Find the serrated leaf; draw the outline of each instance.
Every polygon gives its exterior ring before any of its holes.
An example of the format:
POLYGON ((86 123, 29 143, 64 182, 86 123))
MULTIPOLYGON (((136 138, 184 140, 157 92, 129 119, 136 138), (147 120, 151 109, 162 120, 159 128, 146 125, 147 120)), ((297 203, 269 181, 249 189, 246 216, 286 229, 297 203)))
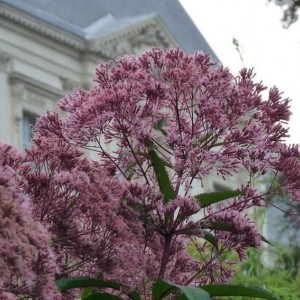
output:
POLYGON ((60 279, 56 281, 56 285, 59 290, 64 291, 75 288, 96 287, 106 287, 118 290, 120 289, 121 285, 114 281, 106 281, 99 279, 94 279, 87 277, 67 277, 69 278, 60 279))
POLYGON ((89 296, 84 299, 86 300, 125 300, 122 298, 111 294, 105 293, 96 293, 94 294, 89 296))
POLYGON ((187 286, 183 286, 168 282, 160 280, 159 280, 153 285, 152 292, 152 300, 160 300, 166 297, 173 292, 179 291, 183 294, 176 298, 177 299, 188 300, 211 300, 211 299, 208 293, 201 288, 191 287, 187 286))
POLYGON ((165 204, 169 202, 171 200, 175 199, 176 195, 171 183, 167 172, 165 168, 165 163, 157 154, 154 149, 150 149, 149 154, 152 164, 158 183, 161 192, 164 196, 164 202, 165 204))
POLYGON ((199 201, 201 208, 204 208, 211 205, 219 202, 225 200, 238 196, 243 195, 243 192, 241 191, 231 190, 229 190, 225 191, 215 192, 209 193, 205 193, 194 196, 199 201))
POLYGON ((268 291, 264 289, 257 287, 248 286, 242 285, 204 285, 206 286, 201 286, 201 290, 202 289, 208 292, 208 293, 211 297, 220 296, 241 296, 250 297, 268 300, 280 300, 280 299, 268 291))

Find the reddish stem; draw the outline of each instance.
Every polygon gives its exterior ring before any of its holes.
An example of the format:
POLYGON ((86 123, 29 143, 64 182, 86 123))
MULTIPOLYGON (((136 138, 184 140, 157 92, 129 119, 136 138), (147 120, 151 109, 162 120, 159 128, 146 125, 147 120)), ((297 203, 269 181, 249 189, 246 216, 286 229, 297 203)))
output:
POLYGON ((165 272, 168 261, 170 254, 172 238, 173 235, 172 234, 168 234, 165 236, 165 240, 164 251, 163 256, 159 273, 158 278, 159 279, 163 279, 165 272))

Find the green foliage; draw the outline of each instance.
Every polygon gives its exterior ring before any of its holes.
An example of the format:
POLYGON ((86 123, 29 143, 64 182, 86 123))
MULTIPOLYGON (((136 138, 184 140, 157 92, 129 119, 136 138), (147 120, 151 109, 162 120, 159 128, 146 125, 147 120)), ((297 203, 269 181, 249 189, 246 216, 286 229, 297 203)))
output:
POLYGON ((230 190, 226 190, 226 191, 217 192, 207 193, 200 194, 195 196, 195 197, 199 202, 201 206, 201 208, 204 208, 211 205, 221 201, 229 199, 234 197, 239 196, 243 194, 243 192, 239 191, 230 190))
POLYGON ((275 296, 271 293, 265 289, 251 286, 239 285, 209 285, 205 286, 201 286, 201 288, 208 292, 210 296, 245 296, 253 298, 257 298, 269 300, 279 300, 279 298, 275 296))
MULTIPOLYGON (((207 285, 199 287, 182 286, 180 285, 160 280, 158 280, 153 284, 152 293, 152 300, 169 299, 169 295, 173 294, 173 300, 211 300, 216 296, 247 296, 253 298, 254 297, 267 300, 279 300, 279 299, 266 290, 262 288, 240 285, 207 285)), ((85 288, 81 296, 81 300, 103 300, 105 299, 118 300, 124 299, 114 294, 107 292, 106 289, 118 291, 119 290, 126 290, 126 287, 123 287, 119 284, 113 281, 105 281, 98 279, 94 279, 86 277, 71 277, 56 281, 56 285, 62 292, 70 289, 81 288, 85 288), (95 291, 92 287, 96 288, 95 291)), ((133 300, 140 300, 141 298, 139 294, 135 291, 126 293, 128 297, 133 300)))
POLYGON ((180 295, 177 299, 200 300, 211 300, 211 299, 208 293, 202 289, 193 287, 181 286, 176 284, 170 283, 160 280, 153 285, 152 294, 152 300, 160 300, 164 298, 170 294, 174 292, 180 291, 184 295, 180 295))
POLYGON ((164 298, 173 292, 177 290, 183 294, 178 295, 173 299, 180 300, 211 300, 211 297, 222 296, 247 296, 253 298, 258 298, 268 300, 279 300, 279 299, 266 290, 261 288, 254 287, 242 285, 206 285, 199 288, 185 286, 181 286, 176 284, 170 283, 163 281, 157 281, 153 287, 153 300, 159 300, 164 298))
MULTIPOLYGON (((230 297, 234 297, 234 299, 247 299, 242 297, 248 297, 269 300, 278 300, 275 294, 281 295, 278 290, 273 289, 274 295, 261 286, 261 281, 253 280, 254 285, 262 287, 253 287, 244 283, 252 284, 250 275, 248 281, 243 278, 245 269, 251 275, 252 271, 257 280, 257 271, 265 269, 260 261, 258 266, 252 267, 255 251, 252 256, 250 252, 248 265, 242 266, 237 274, 243 274, 243 277, 236 276, 234 284, 230 285, 206 285, 199 287, 182 286, 174 283, 159 280, 154 283, 152 289, 152 300, 169 299, 170 294, 174 300, 210 300, 221 297, 227 297, 223 299, 232 299, 230 297)), ((55 281, 57 286, 62 292, 70 289, 85 288, 82 293, 81 300, 100 300, 104 299, 119 300, 124 299, 114 293, 119 291, 127 295, 126 299, 140 300, 141 296, 137 292, 133 291, 125 293, 127 288, 114 281, 104 281, 100 279, 95 279, 87 277, 71 277, 55 281), (116 292, 111 293, 111 289, 116 292)), ((164 161, 158 155, 152 148, 149 153, 160 189, 165 198, 165 204, 175 198, 175 193, 173 189, 166 170, 164 161)), ((203 194, 196 196, 203 207, 228 199, 241 195, 242 193, 238 191, 225 190, 227 191, 203 194)), ((218 249, 218 241, 208 230, 202 239, 210 248, 210 252, 218 249)), ((227 231, 232 231, 233 229, 224 223, 215 222, 207 225, 202 223, 203 228, 227 231)), ((282 298, 288 300, 294 300, 294 298, 282 298)), ((266 286, 273 286, 268 283, 266 286)))
MULTIPOLYGON (((245 284, 254 285, 260 287, 267 287, 272 293, 277 295, 282 300, 300 300, 300 272, 298 272, 294 278, 292 275, 292 270, 288 269, 288 265, 286 263, 288 255, 287 251, 276 247, 275 250, 276 259, 269 267, 263 261, 265 255, 272 255, 265 249, 258 250, 254 249, 250 249, 248 252, 248 261, 238 266, 236 273, 232 281, 233 284, 245 284)), ((245 300, 250 299, 247 297, 234 297, 229 300, 245 300)), ((289 263, 294 259, 290 255, 289 263)), ((266 258, 270 260, 270 256, 266 258)))
POLYGON ((217 251, 219 248, 217 239, 214 235, 207 231, 203 230, 204 234, 203 239, 207 241, 213 246, 214 246, 217 251))
POLYGON ((155 149, 151 149, 149 152, 154 171, 156 175, 159 186, 161 192, 164 196, 164 203, 168 203, 171 200, 175 199, 176 195, 176 194, 172 186, 167 172, 165 167, 165 163, 157 154, 154 150, 155 149))
POLYGON ((121 300, 123 299, 119 297, 111 294, 105 293, 97 293, 93 294, 83 299, 86 300, 121 300))
POLYGON ((121 286, 117 283, 114 281, 104 281, 100 279, 95 279, 87 277, 70 277, 62 279, 56 281, 56 284, 57 288, 63 292, 74 288, 95 287, 108 287, 114 289, 119 290, 121 286))

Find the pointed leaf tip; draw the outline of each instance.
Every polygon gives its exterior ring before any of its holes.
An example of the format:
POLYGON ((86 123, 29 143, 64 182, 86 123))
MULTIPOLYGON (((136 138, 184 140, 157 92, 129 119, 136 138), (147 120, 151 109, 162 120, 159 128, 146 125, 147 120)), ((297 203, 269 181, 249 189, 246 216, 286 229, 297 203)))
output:
POLYGON ((228 191, 213 192, 209 193, 205 193, 197 195, 195 197, 199 202, 202 208, 204 208, 211 205, 219 202, 225 200, 238 196, 243 195, 243 193, 242 191, 230 190, 226 190, 228 191))
POLYGON ((280 299, 268 291, 262 288, 250 286, 240 285, 204 285, 206 286, 201 286, 201 288, 209 293, 209 295, 213 297, 218 296, 241 296, 250 297, 268 300, 280 300, 280 299))
POLYGON ((210 296, 209 295, 206 291, 201 288, 187 286, 183 286, 179 285, 173 283, 160 280, 159 280, 153 285, 152 294, 152 300, 159 300, 163 299, 172 293, 178 291, 183 294, 181 294, 175 299, 182 300, 211 300, 210 296))
POLYGON ((158 183, 161 192, 164 196, 164 202, 165 204, 172 200, 176 198, 176 194, 173 188, 167 172, 165 167, 165 163, 157 154, 154 149, 150 149, 149 154, 152 164, 158 183))

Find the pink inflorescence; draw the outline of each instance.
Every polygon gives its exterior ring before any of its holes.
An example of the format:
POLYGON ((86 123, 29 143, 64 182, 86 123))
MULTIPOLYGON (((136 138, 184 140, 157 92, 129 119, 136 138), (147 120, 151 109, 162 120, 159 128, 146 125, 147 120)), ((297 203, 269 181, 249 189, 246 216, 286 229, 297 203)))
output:
POLYGON ((22 158, 10 145, 0 144, 0 271, 0 299, 19 299, 19 296, 29 295, 35 299, 61 299, 60 295, 55 286, 54 281, 54 277, 57 270, 54 253, 50 247, 50 235, 41 224, 33 219, 30 213, 30 199, 25 199, 23 188, 23 180, 16 170, 17 169, 21 172, 27 170, 26 166, 22 164, 22 158))
POLYGON ((190 55, 177 48, 165 51, 155 48, 139 56, 125 56, 107 63, 100 63, 96 70, 95 85, 88 91, 78 88, 59 102, 60 112, 50 112, 40 118, 35 127, 34 147, 26 150, 26 157, 22 160, 33 167, 22 172, 23 188, 31 204, 33 217, 51 233, 52 246, 59 268, 56 279, 72 275, 82 275, 115 280, 149 295, 149 284, 157 279, 165 279, 181 284, 200 284, 213 282, 226 282, 232 274, 229 263, 222 255, 229 251, 235 251, 241 260, 245 258, 247 247, 260 247, 261 239, 255 225, 247 216, 249 208, 262 205, 265 196, 283 191, 294 200, 299 200, 299 151, 297 146, 286 147, 283 143, 288 134, 285 124, 290 118, 289 100, 283 98, 275 86, 265 95, 266 87, 254 81, 253 71, 244 69, 235 77, 225 68, 214 63, 208 55, 200 52, 190 55), (240 195, 215 205, 202 208, 197 199, 195 190, 202 188, 207 178, 218 178, 231 181, 239 175, 241 184, 238 188, 240 195), (169 177, 173 195, 167 200, 153 162, 154 152, 169 177), (256 188, 255 183, 259 177, 267 175, 275 180, 262 192, 256 188), (208 242, 204 237, 213 233, 217 245, 211 248, 210 259, 204 260, 201 253, 206 251, 208 242), (189 256, 187 249, 197 250, 200 255, 189 256), (93 153, 93 159, 88 159, 84 153, 93 153), (226 224, 229 229, 225 232, 219 225, 226 224), (60 117, 61 111, 65 117, 60 117))

